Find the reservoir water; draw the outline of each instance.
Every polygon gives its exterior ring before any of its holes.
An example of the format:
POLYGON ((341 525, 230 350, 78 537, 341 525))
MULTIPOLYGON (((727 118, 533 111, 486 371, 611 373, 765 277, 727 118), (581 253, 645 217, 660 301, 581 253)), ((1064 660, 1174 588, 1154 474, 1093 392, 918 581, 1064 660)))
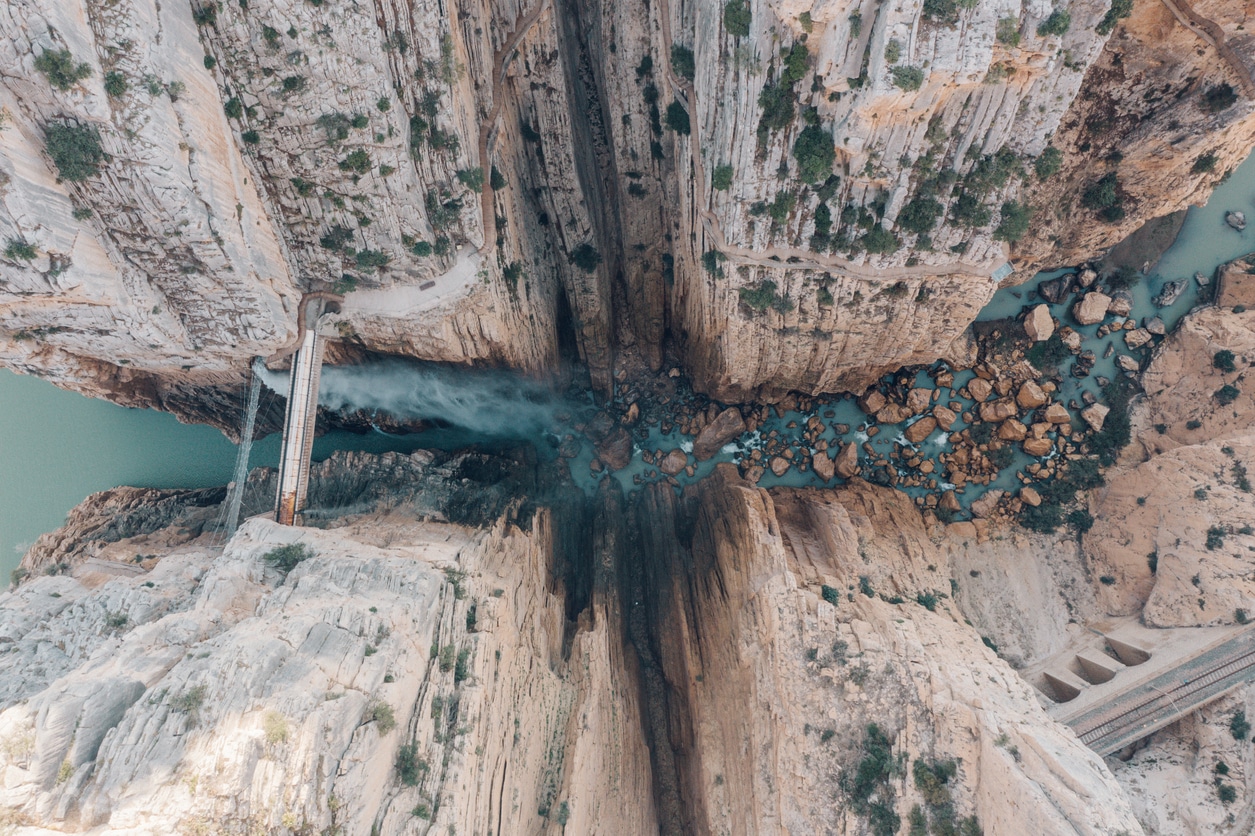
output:
MULTIPOLYGON (((44 381, 0 370, 0 551, 0 584, 17 564, 26 548, 41 534, 60 526, 69 510, 89 494, 120 485, 193 488, 225 484, 231 477, 237 449, 217 429, 181 424, 171 416, 157 411, 128 409, 61 390, 44 381)), ((1240 210, 1255 218, 1255 158, 1253 154, 1217 189, 1206 207, 1191 209, 1180 235, 1146 280, 1134 288, 1136 318, 1157 313, 1171 326, 1193 303, 1196 287, 1191 279, 1189 292, 1172 308, 1155 311, 1149 302, 1167 280, 1190 279, 1196 271, 1210 276, 1218 265, 1255 250, 1255 223, 1241 234, 1224 225, 1225 210, 1240 210)), ((334 432, 321 437, 315 446, 314 458, 323 459, 335 450, 405 451, 424 446, 455 446, 466 438, 457 433, 434 436, 430 433, 401 437, 334 432)), ((1042 276, 1029 283, 1001 291, 981 315, 982 320, 1013 316, 1030 300, 1029 293, 1042 276)), ((277 435, 253 444, 251 466, 276 465, 280 441, 277 435)), ((851 400, 831 404, 836 420, 857 427, 863 417, 851 400)), ((664 437, 654 431, 644 448, 685 446, 680 436, 664 437)), ((586 449, 571 464, 577 478, 588 479, 591 451, 586 449)), ((789 473, 781 479, 768 475, 761 484, 805 484, 807 474, 789 473)), ((638 459, 619 476, 625 481, 647 469, 638 459)), ((747 450, 756 440, 747 438, 734 445, 747 450)), ((700 478, 714 465, 708 462, 697 471, 700 478)), ((898 433, 882 432, 886 444, 898 433)), ((806 418, 788 414, 783 422, 806 418)))

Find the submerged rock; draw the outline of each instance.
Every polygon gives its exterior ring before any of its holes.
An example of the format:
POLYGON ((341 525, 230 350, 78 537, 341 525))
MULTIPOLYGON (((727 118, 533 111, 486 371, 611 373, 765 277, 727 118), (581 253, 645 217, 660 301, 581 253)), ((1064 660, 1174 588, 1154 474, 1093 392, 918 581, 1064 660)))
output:
POLYGON ((1186 280, 1176 280, 1165 283, 1159 295, 1154 298, 1154 304, 1159 307, 1166 307, 1175 303, 1183 293, 1186 288, 1186 280))
POLYGON ((1236 211, 1232 210, 1226 212, 1224 219, 1227 224, 1232 228, 1239 231, 1244 230, 1247 224, 1246 215, 1241 211, 1236 211))

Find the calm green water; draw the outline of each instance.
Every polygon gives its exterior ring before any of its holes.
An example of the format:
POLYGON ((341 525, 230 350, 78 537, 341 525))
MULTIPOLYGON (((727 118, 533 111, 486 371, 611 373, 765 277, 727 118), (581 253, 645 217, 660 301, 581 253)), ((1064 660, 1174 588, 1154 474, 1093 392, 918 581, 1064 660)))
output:
MULTIPOLYGON (((181 424, 170 415, 151 410, 129 409, 59 389, 46 382, 0 369, 0 506, 0 588, 35 538, 62 525, 68 511, 92 493, 121 485, 163 488, 192 488, 222 485, 231 480, 237 449, 220 431, 206 426, 181 424)), ((314 458, 322 460, 336 449, 377 451, 418 448, 418 437, 405 441, 380 434, 362 435, 340 432, 326 434, 315 443, 314 458)), ((251 466, 277 466, 281 439, 277 433, 252 445, 251 466)), ((263 388, 262 398, 275 396, 263 388)))

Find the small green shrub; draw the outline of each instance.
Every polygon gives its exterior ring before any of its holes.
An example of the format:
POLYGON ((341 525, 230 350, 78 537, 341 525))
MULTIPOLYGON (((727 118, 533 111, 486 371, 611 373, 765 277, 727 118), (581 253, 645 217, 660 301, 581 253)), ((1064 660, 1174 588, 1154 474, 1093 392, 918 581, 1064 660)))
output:
POLYGON ((681 135, 689 135, 691 129, 689 115, 687 111, 679 101, 673 100, 667 107, 664 121, 667 127, 672 130, 681 135))
POLYGON ((37 254, 36 249, 30 244, 23 239, 18 238, 8 240, 4 253, 5 258, 15 261, 20 260, 30 261, 36 258, 37 254))
POLYGON ((1021 38, 1019 21, 1017 17, 1003 17, 997 21, 995 33, 998 42, 1013 48, 1018 46, 1021 38))
POLYGON ((1225 538, 1227 533, 1225 527, 1213 525, 1207 530, 1205 545, 1208 550, 1216 550, 1223 547, 1225 538))
POLYGON ((433 250, 431 243, 424 241, 417 241, 410 247, 410 251, 415 255, 421 257, 431 256, 433 250))
POLYGON ((402 784, 409 787, 417 786, 423 770, 417 755, 417 743, 412 742, 401 745, 398 750, 395 763, 396 772, 402 784))
POLYGON ((890 232, 877 224, 871 227, 859 240, 861 245, 870 253, 889 254, 896 252, 900 245, 900 241, 890 232))
POLYGON ((482 166, 473 168, 458 170, 457 175, 458 180, 472 190, 478 193, 482 191, 484 180, 484 174, 482 166))
POLYGON ((1233 87, 1226 82, 1206 88, 1202 96, 1202 108, 1209 113, 1218 113, 1229 108, 1237 102, 1238 96, 1233 87))
POLYGON ((676 74, 685 79, 692 81, 695 76, 695 59, 693 50, 688 47, 678 44, 673 44, 671 48, 671 62, 672 68, 676 74))
POLYGON ((1215 170, 1218 157, 1214 152, 1208 152, 1199 156, 1195 161, 1191 168, 1191 173, 1196 174, 1209 173, 1215 170))
POLYGON ((1027 232, 1034 210, 1028 205, 1014 201, 1007 201, 1002 204, 999 223, 992 236, 997 240, 1014 243, 1021 239, 1027 232))
POLYGON ((107 158, 101 145, 100 136, 94 127, 77 125, 69 123, 51 123, 45 127, 46 148, 63 180, 81 182, 98 173, 100 166, 107 158))
POLYGON ((593 273, 602 261, 602 257, 598 250, 589 243, 581 243, 568 255, 571 263, 586 273, 593 273))
POLYGON ((1047 146, 1034 162, 1034 169, 1038 179, 1045 180, 1057 173, 1061 168, 1063 156, 1060 150, 1052 146, 1047 146))
POLYGON ((313 554, 304 543, 291 543, 273 548, 262 556, 263 561, 282 572, 287 573, 293 570, 297 565, 313 556, 313 554))
POLYGON ((1082 205, 1089 209, 1100 210, 1115 206, 1120 200, 1118 191, 1120 184, 1116 172, 1110 172, 1093 184, 1082 193, 1082 205))
POLYGON ((338 165, 341 171, 352 172, 360 175, 368 173, 372 167, 369 155, 364 149, 357 149, 348 154, 338 165))
POLYGON ((1223 406, 1227 406, 1237 400, 1241 393, 1240 389, 1227 383, 1215 392, 1214 396, 1219 404, 1223 406))
POLYGON ((799 163, 799 176, 803 182, 814 183, 824 180, 832 174, 832 166, 835 159, 835 149, 831 134, 816 125, 810 125, 801 131, 793 146, 793 153, 799 163))
POLYGON ((1231 734, 1236 741, 1244 741, 1249 738, 1251 730, 1251 725, 1247 720, 1244 710, 1238 709, 1231 718, 1229 726, 1231 734))
POLYGON ((898 40, 892 39, 886 45, 884 54, 886 62, 891 65, 897 64, 901 57, 901 45, 898 40))
POLYGON ((203 64, 206 70, 213 70, 216 66, 217 62, 214 56, 206 54, 203 58, 203 64))
POLYGON ((838 589, 825 584, 821 586, 821 599, 834 606, 838 605, 840 598, 840 593, 838 589))
POLYGON ((193 14, 194 22, 199 26, 216 26, 217 5, 211 0, 203 5, 193 8, 193 14))
POLYGON ((729 34, 735 37, 745 37, 749 35, 752 18, 750 6, 747 0, 729 0, 724 7, 723 19, 725 28, 729 34))
POLYGON ((1096 31, 1102 35, 1107 35, 1114 29, 1119 20, 1130 16, 1132 12, 1133 0, 1112 0, 1110 8, 1096 27, 1096 31))
POLYGON ((251 144, 255 145, 260 143, 260 134, 255 130, 249 130, 242 132, 241 137, 242 141, 247 144, 251 144))
POLYGON ((363 249, 355 252, 355 260, 358 267, 365 270, 378 270, 387 266, 390 261, 390 256, 382 251, 370 249, 363 249))
POLYGON ((728 190, 732 184, 734 171, 730 164, 724 164, 715 166, 712 175, 712 188, 716 190, 728 190))
POLYGON ((945 210, 942 204, 928 195, 917 195, 905 205, 897 218, 898 223, 903 229, 918 234, 924 234, 930 231, 945 210))
POLYGON ((1047 19, 1038 26, 1037 33, 1041 37, 1052 36, 1062 36, 1069 30, 1071 23, 1070 13, 1064 9, 1055 9, 1047 19))
POLYGON ((237 97, 231 97, 224 105, 224 112, 228 118, 237 119, 242 118, 244 111, 242 101, 237 97))
MULTIPOLYGON (((104 89, 107 95, 116 98, 125 94, 129 88, 129 83, 125 75, 118 71, 111 71, 105 74, 104 83, 104 89)), ((211 56, 206 56, 207 59, 211 59, 211 56)))
POLYGON ((893 84, 903 90, 909 92, 919 90, 923 83, 925 77, 922 69, 911 66, 894 66, 891 71, 893 84))
POLYGON ((393 708, 386 702, 376 700, 369 705, 363 720, 367 722, 374 722, 380 735, 385 735, 392 731, 397 725, 393 708))
POLYGON ((56 50, 45 50, 35 59, 34 66, 47 77, 52 86, 61 91, 67 91, 73 87, 80 81, 90 76, 92 72, 89 63, 75 63, 69 49, 56 50))
POLYGON ((1229 350, 1220 350, 1214 354, 1212 363, 1213 367, 1225 373, 1231 373, 1236 370, 1234 353, 1229 350))

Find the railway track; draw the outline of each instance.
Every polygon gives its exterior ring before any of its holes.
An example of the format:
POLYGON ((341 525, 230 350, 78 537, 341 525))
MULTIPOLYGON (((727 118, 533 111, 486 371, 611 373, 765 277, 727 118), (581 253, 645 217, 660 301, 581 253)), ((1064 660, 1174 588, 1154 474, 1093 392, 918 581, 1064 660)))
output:
POLYGON ((1152 732, 1217 697, 1238 684, 1255 678, 1255 649, 1247 640, 1237 654, 1193 676, 1183 675, 1189 668, 1188 664, 1180 666, 1138 687, 1155 692, 1113 715, 1104 715, 1100 709, 1089 712, 1069 723, 1082 742, 1104 755, 1116 751, 1136 739, 1152 732), (1156 682, 1177 682, 1170 688, 1157 686, 1156 682))

